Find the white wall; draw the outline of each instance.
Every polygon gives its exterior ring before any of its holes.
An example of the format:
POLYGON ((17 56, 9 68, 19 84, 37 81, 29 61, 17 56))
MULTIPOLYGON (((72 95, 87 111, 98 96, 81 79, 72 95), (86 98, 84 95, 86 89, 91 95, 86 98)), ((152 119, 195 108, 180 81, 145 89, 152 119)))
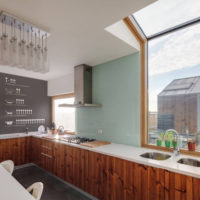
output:
POLYGON ((70 93, 74 91, 74 74, 71 74, 58 78, 51 80, 48 81, 48 96, 54 96, 62 94, 70 93))
POLYGON ((125 42, 131 46, 135 49, 136 49, 136 52, 140 51, 140 45, 136 38, 132 36, 134 35, 133 34, 127 26, 123 21, 124 20, 121 20, 105 28, 106 32, 107 31, 121 40, 125 42))

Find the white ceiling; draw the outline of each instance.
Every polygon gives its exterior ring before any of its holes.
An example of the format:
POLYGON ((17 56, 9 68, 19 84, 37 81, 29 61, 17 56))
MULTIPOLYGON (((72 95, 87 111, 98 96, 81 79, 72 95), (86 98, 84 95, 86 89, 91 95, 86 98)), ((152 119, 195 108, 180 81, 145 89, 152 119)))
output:
POLYGON ((156 0, 14 0, 0 0, 0 9, 4 10, 35 24, 50 31, 51 35, 48 42, 50 66, 50 72, 46 74, 42 74, 5 66, 0 66, 0 72, 9 73, 24 76, 48 80, 72 73, 74 66, 84 63, 92 66, 106 62, 135 52, 135 49, 121 40, 104 30, 108 26, 133 13, 138 10, 155 1, 156 0))

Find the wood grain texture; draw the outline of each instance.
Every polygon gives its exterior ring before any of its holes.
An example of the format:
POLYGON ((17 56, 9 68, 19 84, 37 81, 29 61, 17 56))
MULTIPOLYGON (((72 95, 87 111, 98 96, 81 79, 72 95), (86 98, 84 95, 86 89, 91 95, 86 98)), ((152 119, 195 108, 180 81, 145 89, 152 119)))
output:
POLYGON ((31 137, 30 146, 30 155, 31 159, 30 157, 31 162, 37 164, 35 165, 41 166, 41 149, 40 151, 41 145, 41 139, 39 138, 31 137))
POLYGON ((6 160, 13 160, 15 164, 16 165, 20 165, 25 164, 29 162, 29 154, 28 156, 29 151, 30 139, 25 137, 25 138, 7 139, 0 140, 0 162, 6 160))
POLYGON ((44 169, 50 172, 96 197, 102 200, 200 200, 200 179, 171 172, 166 170, 143 165, 118 158, 90 151, 43 139, 31 137, 29 138, 21 138, 4 140, 0 140, 0 161, 11 159, 18 165, 33 162, 44 169))
POLYGON ((57 176, 63 179, 65 178, 65 158, 64 160, 65 156, 65 145, 60 143, 56 143, 54 144, 53 155, 53 173, 57 176))
POLYGON ((141 139, 141 146, 142 146, 148 143, 147 133, 148 127, 148 95, 147 97, 148 91, 148 84, 147 71, 146 52, 147 41, 141 34, 138 27, 134 24, 133 23, 129 17, 127 17, 123 19, 124 22, 127 26, 133 35, 134 38, 136 38, 140 45, 140 70, 141 68, 140 75, 140 91, 141 95, 140 110, 140 119, 141 139))
POLYGON ((49 172, 53 173, 54 155, 53 157, 54 146, 55 142, 49 140, 43 139, 41 141, 40 151, 41 165, 42 169, 43 168, 49 172))

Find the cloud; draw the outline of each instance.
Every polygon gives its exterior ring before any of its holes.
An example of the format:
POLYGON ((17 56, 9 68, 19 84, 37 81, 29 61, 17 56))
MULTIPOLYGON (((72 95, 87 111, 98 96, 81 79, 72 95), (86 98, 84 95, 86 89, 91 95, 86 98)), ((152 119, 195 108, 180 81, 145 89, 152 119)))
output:
POLYGON ((150 77, 152 75, 164 73, 188 67, 192 67, 196 65, 200 64, 200 24, 182 30, 167 36, 168 37, 163 43, 163 38, 161 38, 155 39, 156 43, 153 40, 149 42, 149 73, 150 77))

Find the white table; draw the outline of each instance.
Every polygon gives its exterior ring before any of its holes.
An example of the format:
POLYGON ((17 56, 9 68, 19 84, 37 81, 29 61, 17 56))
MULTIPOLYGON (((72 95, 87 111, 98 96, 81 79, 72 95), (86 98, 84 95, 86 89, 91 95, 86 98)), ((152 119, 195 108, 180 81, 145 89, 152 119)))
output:
POLYGON ((0 163, 0 200, 34 200, 34 198, 32 196, 19 182, 3 168, 0 163))

